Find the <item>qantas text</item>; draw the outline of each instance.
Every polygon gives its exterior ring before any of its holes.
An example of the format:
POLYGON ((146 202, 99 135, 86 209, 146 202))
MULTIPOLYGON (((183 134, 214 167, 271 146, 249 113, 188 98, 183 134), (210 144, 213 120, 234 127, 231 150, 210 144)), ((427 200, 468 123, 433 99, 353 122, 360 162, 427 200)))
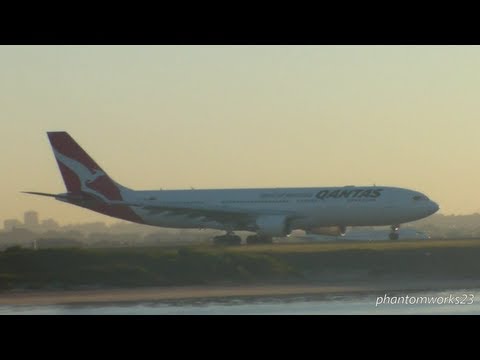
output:
POLYGON ((324 200, 324 199, 335 198, 337 199, 342 198, 348 198, 346 199, 355 198, 376 198, 380 196, 383 189, 368 190, 362 189, 346 190, 338 189, 336 190, 323 190, 319 192, 315 195, 316 198, 324 200))

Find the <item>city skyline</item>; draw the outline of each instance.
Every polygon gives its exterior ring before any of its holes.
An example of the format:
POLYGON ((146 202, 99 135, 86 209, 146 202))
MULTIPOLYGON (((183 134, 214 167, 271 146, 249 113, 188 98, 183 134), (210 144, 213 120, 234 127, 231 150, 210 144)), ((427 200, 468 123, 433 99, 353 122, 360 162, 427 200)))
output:
POLYGON ((3 231, 10 231, 14 228, 38 228, 53 229, 57 228, 61 225, 56 221, 52 218, 48 218, 40 219, 38 212, 33 210, 28 210, 23 213, 23 223, 17 218, 13 218, 3 219, 3 231))
MULTIPOLYGON (((99 221, 79 223, 61 224, 54 219, 41 216, 37 213, 27 215, 30 211, 25 211, 23 223, 17 219, 7 219, 3 222, 4 228, 0 230, 0 249, 17 244, 29 244, 36 239, 63 239, 61 243, 65 245, 71 244, 67 240, 75 240, 92 244, 103 245, 108 244, 112 245, 140 243, 147 244, 154 244, 158 241, 181 241, 185 240, 192 241, 207 241, 219 232, 212 230, 186 229, 177 229, 146 226, 125 221, 119 221, 109 224, 99 221), (25 221, 28 216, 32 216, 36 218, 32 225, 26 225, 25 221)), ((480 213, 455 216, 451 215, 435 214, 427 218, 405 224, 402 228, 423 232, 432 238, 444 239, 449 238, 478 238, 480 234, 480 213)), ((389 227, 376 226, 378 227, 350 227, 347 231, 347 235, 355 231, 389 231, 389 227)), ((300 238, 306 234, 301 231, 295 231, 290 235, 293 240, 300 238)))
POLYGON ((475 190, 480 182, 480 172, 470 161, 480 150, 476 137, 480 129, 477 117, 477 95, 480 91, 480 75, 475 71, 480 63, 480 46, 5 46, 0 48, 0 98, 6 135, 0 157, 5 175, 0 181, 4 196, 0 210, 0 219, 13 219, 27 209, 33 209, 64 224, 87 222, 114 223, 118 220, 46 198, 34 198, 19 192, 24 190, 58 193, 65 189, 46 136, 46 131, 66 129, 116 181, 135 189, 154 189, 341 186, 346 185, 378 185, 407 187, 423 192, 440 204, 441 214, 471 214, 480 212, 475 190))

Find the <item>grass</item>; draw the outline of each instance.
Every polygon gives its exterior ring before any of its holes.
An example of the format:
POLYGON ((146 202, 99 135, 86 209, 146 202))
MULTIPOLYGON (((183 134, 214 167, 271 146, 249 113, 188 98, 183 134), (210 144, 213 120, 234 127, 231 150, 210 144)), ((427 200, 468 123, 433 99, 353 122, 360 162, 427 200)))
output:
POLYGON ((88 286, 121 286, 126 287, 145 286, 199 285, 225 283, 246 283, 298 281, 333 281, 341 275, 356 280, 369 280, 381 277, 399 278, 426 277, 433 278, 480 279, 480 239, 465 240, 390 241, 386 242, 334 242, 310 244, 279 244, 227 247, 208 245, 169 247, 85 248, 28 250, 16 248, 0 253, 0 290, 19 288, 72 288, 88 286))

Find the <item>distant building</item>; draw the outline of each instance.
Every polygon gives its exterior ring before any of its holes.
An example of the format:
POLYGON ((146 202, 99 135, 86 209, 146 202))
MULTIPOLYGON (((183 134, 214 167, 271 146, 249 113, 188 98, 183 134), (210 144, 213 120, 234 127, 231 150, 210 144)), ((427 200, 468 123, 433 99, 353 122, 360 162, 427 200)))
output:
POLYGON ((27 228, 31 228, 39 226, 38 213, 34 211, 28 211, 24 213, 24 223, 27 228))
POLYGON ((50 218, 48 219, 43 220, 41 226, 43 230, 55 230, 59 228, 59 224, 53 219, 50 218))
POLYGON ((21 223, 16 219, 8 219, 4 221, 4 230, 7 231, 11 231, 15 228, 16 228, 20 227, 21 223))

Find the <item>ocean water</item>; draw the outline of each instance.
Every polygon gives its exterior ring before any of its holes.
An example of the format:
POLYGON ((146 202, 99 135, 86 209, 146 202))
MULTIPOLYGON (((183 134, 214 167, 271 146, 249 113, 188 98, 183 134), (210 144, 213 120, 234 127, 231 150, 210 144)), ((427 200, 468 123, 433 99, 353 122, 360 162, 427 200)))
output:
POLYGON ((210 299, 152 302, 73 305, 48 305, 38 306, 16 305, 0 306, 0 315, 307 315, 394 314, 480 314, 480 289, 467 289, 460 290, 406 293, 400 292, 378 295, 309 296, 239 298, 210 299))

